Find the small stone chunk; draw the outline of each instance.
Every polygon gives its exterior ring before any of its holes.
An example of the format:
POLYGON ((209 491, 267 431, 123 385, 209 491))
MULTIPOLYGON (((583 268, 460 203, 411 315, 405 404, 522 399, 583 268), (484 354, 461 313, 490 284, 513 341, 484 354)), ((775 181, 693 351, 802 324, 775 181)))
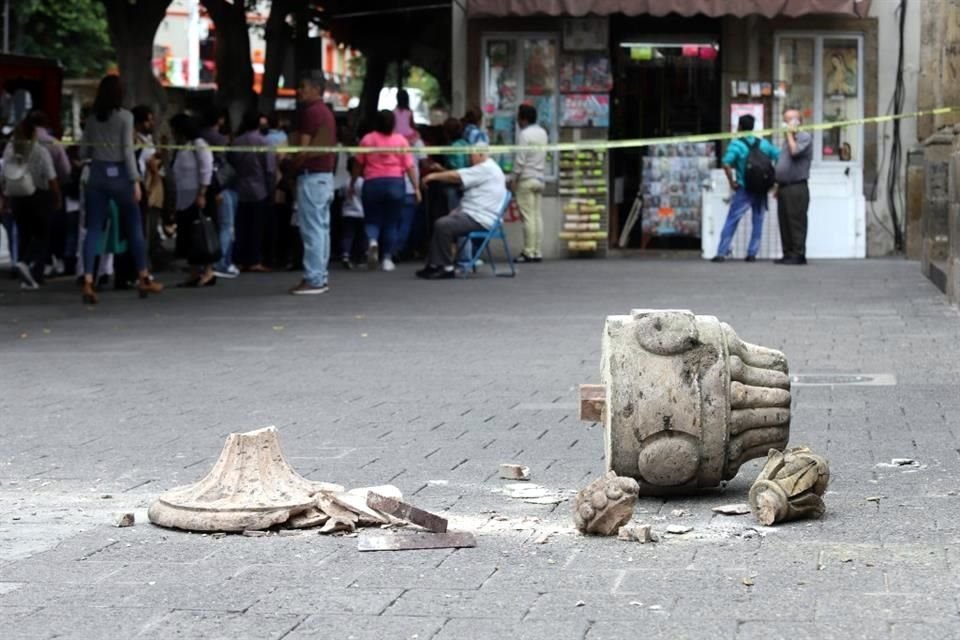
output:
POLYGON ((119 516, 115 524, 116 527, 121 528, 132 527, 135 523, 135 515, 132 513, 126 513, 119 516))
POLYGON ((257 538, 261 537, 265 537, 269 534, 267 531, 257 530, 246 530, 241 533, 245 537, 257 538))
POLYGON ((737 504, 731 504, 714 507, 712 511, 720 514, 732 516, 749 514, 751 510, 749 505, 744 503, 737 504))
POLYGON ((671 511, 671 516, 679 518, 688 515, 688 511, 681 509, 675 509, 671 511))
POLYGON ((502 479, 518 480, 525 481, 530 479, 530 471, 529 467, 519 464, 505 463, 499 465, 499 477, 502 479))
POLYGON ((678 535, 682 535, 688 533, 693 530, 693 527, 681 525, 670 525, 666 528, 667 533, 678 535))
POLYGON ((625 541, 635 541, 642 544, 647 543, 651 543, 656 541, 653 535, 651 525, 637 525, 629 524, 620 528, 618 534, 618 539, 625 541))

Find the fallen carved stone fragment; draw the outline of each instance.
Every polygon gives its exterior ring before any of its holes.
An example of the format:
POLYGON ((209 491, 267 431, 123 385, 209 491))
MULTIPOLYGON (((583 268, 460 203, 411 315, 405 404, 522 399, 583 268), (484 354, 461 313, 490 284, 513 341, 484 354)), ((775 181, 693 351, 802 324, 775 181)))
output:
POLYGON ((161 526, 194 531, 215 531, 238 532, 249 530, 262 530, 287 521, 294 515, 305 512, 315 505, 316 485, 296 473, 287 462, 281 450, 276 429, 269 427, 251 432, 230 434, 216 463, 206 477, 192 485, 176 488, 165 493, 151 505, 148 514, 150 521, 161 526))
POLYGON ((693 527, 689 526, 681 525, 677 525, 673 524, 675 525, 670 525, 666 528, 666 532, 670 534, 679 535, 683 535, 693 530, 693 527))
POLYGON ((684 310, 634 310, 630 316, 608 316, 602 342, 601 385, 581 386, 581 419, 604 423, 607 470, 638 480, 640 495, 659 495, 715 486, 734 477, 744 461, 763 456, 769 449, 785 447, 789 436, 791 396, 787 362, 783 353, 742 341, 731 327, 712 316, 700 316, 684 310))
POLYGON ((574 521, 577 529, 586 534, 610 536, 631 520, 639 489, 638 483, 631 478, 618 476, 611 470, 603 477, 593 481, 575 496, 574 521))
POLYGON ((829 466, 824 458, 812 453, 807 447, 795 447, 782 452, 774 449, 769 450, 767 461, 749 492, 749 501, 758 521, 764 525, 804 518, 820 518, 826 510, 822 498, 829 482, 829 466))

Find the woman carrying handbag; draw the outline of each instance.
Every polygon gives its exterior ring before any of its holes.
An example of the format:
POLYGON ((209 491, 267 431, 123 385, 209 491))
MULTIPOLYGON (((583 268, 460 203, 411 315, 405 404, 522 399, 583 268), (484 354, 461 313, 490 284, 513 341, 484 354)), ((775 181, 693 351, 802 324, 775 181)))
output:
POLYGON ((195 122, 187 115, 182 113, 170 119, 170 127, 177 145, 191 147, 174 151, 171 163, 171 171, 175 185, 176 221, 177 227, 176 252, 178 257, 186 258, 191 267, 191 277, 176 286, 192 288, 216 285, 216 277, 213 272, 213 265, 220 257, 220 246, 216 226, 208 214, 207 191, 213 176, 213 156, 206 142, 201 138, 195 122))

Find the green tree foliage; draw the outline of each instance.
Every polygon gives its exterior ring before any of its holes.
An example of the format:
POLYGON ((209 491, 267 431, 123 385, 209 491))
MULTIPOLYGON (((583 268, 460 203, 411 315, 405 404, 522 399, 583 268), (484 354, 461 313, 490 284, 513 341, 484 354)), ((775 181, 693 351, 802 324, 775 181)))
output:
POLYGON ((64 67, 68 77, 93 77, 101 75, 115 60, 115 54, 110 42, 104 6, 99 0, 19 0, 13 4, 15 25, 17 30, 14 45, 19 53, 58 59, 64 67))

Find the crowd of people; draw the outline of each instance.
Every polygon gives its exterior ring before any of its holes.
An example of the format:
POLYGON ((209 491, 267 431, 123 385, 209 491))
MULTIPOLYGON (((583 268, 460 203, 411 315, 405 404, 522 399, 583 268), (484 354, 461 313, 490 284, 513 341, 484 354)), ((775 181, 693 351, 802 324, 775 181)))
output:
POLYGON ((502 216, 508 188, 514 190, 524 224, 525 245, 518 261, 541 261, 542 223, 540 204, 547 153, 536 147, 548 141, 533 107, 524 104, 519 111, 520 141, 532 148, 516 154, 514 175, 506 176, 486 151, 488 143, 479 109, 469 109, 462 119, 449 118, 443 125, 441 144, 464 148, 464 152, 427 157, 404 90, 399 92, 397 108, 380 111, 358 139, 348 126, 338 126, 333 112, 323 101, 325 79, 320 71, 305 74, 298 84, 299 109, 296 126, 282 126, 277 118, 250 110, 231 128, 226 112, 212 109, 199 116, 178 112, 166 124, 172 138, 156 138, 157 116, 149 105, 125 109, 121 79, 113 74, 101 80, 94 103, 82 117, 82 135, 77 145, 63 146, 52 135, 42 111, 24 118, 4 151, 0 178, 15 270, 24 290, 38 290, 51 275, 76 275, 84 304, 97 304, 103 287, 111 281, 116 289, 135 289, 141 297, 160 294, 164 288, 152 271, 177 266, 172 257, 186 262, 188 274, 176 287, 205 288, 246 273, 303 269, 303 278, 290 292, 295 295, 321 294, 329 290, 329 264, 334 246, 344 270, 365 263, 370 270, 395 271, 397 261, 423 254, 425 265, 416 276, 427 279, 446 279, 472 260, 473 245, 464 238, 469 232, 492 228, 502 216), (356 146, 371 151, 353 154, 332 151, 335 147, 356 146))

